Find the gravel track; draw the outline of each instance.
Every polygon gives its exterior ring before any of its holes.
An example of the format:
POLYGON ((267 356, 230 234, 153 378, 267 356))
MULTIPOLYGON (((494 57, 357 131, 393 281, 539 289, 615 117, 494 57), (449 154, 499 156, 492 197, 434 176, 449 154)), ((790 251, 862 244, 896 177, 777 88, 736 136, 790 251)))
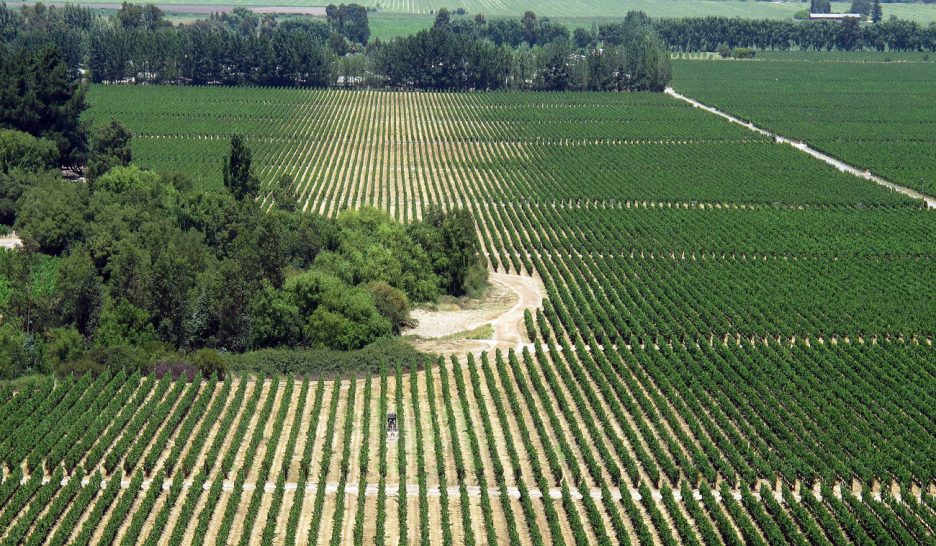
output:
POLYGON ((912 198, 924 201, 929 209, 936 209, 936 198, 929 196, 874 175, 869 170, 862 170, 846 163, 832 156, 823 153, 809 146, 803 142, 793 140, 759 127, 750 122, 746 122, 721 110, 705 105, 670 88, 666 88, 665 93, 677 99, 688 103, 732 122, 743 126, 757 133, 774 138, 775 142, 782 144, 788 144, 801 151, 834 167, 839 170, 870 181, 912 198))

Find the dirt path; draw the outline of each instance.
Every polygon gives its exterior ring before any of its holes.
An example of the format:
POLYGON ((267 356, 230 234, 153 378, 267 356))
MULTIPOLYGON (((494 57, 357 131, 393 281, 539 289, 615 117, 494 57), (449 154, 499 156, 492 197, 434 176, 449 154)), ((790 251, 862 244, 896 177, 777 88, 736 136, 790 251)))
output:
POLYGON ((524 323, 524 311, 541 309, 546 292, 541 279, 535 276, 491 272, 489 278, 493 291, 479 309, 449 310, 434 311, 418 309, 411 316, 419 321, 418 327, 403 332, 403 334, 418 336, 413 342, 417 348, 446 355, 455 354, 463 356, 468 352, 478 354, 482 351, 521 349, 529 342, 524 323), (487 326, 488 338, 470 339, 458 336, 487 326))
POLYGON ((894 183, 872 174, 867 170, 861 170, 838 159, 823 153, 802 142, 790 139, 756 126, 752 123, 744 121, 727 113, 701 103, 677 92, 671 88, 666 88, 665 93, 677 99, 688 103, 732 122, 743 126, 757 133, 774 138, 777 143, 788 144, 799 150, 836 168, 840 171, 871 181, 917 200, 923 200, 928 208, 936 209, 936 198, 921 193, 912 189, 894 183))

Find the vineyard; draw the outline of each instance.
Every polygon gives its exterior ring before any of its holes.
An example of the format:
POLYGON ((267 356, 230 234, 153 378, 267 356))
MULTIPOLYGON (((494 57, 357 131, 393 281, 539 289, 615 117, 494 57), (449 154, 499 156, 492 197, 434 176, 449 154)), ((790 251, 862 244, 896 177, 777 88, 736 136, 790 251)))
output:
POLYGON ((0 486, 6 544, 176 544, 417 543, 443 542, 536 544, 770 542, 924 542, 932 539, 932 493, 918 488, 934 479, 933 402, 924 385, 932 385, 932 349, 899 342, 814 346, 768 343, 605 349, 595 339, 555 342, 563 321, 549 308, 534 319, 539 341, 521 351, 440 361, 428 371, 385 370, 383 376, 341 381, 233 379, 190 383, 134 375, 90 376, 3 397, 2 420, 11 433, 3 442, 4 479, 0 486), (401 422, 397 439, 388 441, 383 416, 394 407, 401 422))
POLYGON ((0 386, 0 485, 0 541, 4 544, 779 544, 933 544, 936 527, 936 330, 936 216, 914 201, 660 94, 446 94, 156 87, 94 87, 90 97, 94 123, 118 117, 133 130, 136 162, 189 172, 203 188, 216 188, 230 131, 247 134, 264 184, 289 174, 302 207, 328 214, 369 203, 411 221, 431 202, 473 210, 493 270, 540 277, 548 297, 523 319, 528 341, 508 350, 385 366, 380 374, 339 379, 240 376, 190 382, 128 373, 50 380, 18 392, 0 386), (388 431, 390 412, 399 425, 388 431))
MULTIPOLYGON (((931 99, 931 91, 936 82, 936 66, 931 63, 890 63, 826 62, 819 65, 807 62, 705 63, 674 61, 674 87, 696 99, 790 138, 801 140, 822 151, 895 182, 930 195, 936 193, 936 156, 933 151, 936 136, 936 108, 931 99)), ((863 53, 848 59, 863 58, 863 53)))
POLYGON ((134 134, 134 160, 142 165, 189 173, 202 187, 215 188, 220 184, 220 168, 232 131, 243 133, 254 150, 260 180, 270 183, 287 174, 295 181, 295 195, 305 208, 333 215, 343 207, 371 205, 389 210, 400 219, 414 218, 428 202, 459 204, 523 202, 558 204, 640 201, 782 204, 900 204, 903 198, 818 163, 787 146, 774 146, 769 140, 660 94, 534 93, 471 94, 316 91, 281 89, 95 86, 90 94, 92 123, 120 118, 134 134))

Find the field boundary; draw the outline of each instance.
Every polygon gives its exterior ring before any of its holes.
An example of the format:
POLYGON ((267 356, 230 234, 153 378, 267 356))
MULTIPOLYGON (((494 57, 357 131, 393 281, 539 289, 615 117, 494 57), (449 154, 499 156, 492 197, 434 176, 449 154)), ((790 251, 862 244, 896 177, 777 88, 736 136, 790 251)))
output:
POLYGON ((671 87, 666 87, 665 93, 676 99, 687 103, 723 118, 731 122, 747 128, 752 131, 773 138, 777 144, 787 144, 846 173, 871 181, 887 188, 915 199, 924 201, 928 209, 936 209, 936 198, 929 196, 917 191, 892 182, 873 174, 868 170, 862 170, 839 159, 819 151, 803 142, 794 140, 757 126, 725 112, 697 101, 676 91, 671 87))

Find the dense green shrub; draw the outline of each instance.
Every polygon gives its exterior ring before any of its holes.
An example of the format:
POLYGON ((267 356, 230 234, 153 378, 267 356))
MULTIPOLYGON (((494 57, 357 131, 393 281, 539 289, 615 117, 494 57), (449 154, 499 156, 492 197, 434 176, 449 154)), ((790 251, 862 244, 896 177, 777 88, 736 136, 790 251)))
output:
POLYGON ((43 138, 37 138, 27 133, 19 131, 6 129, 0 129, 0 171, 5 173, 17 168, 35 171, 39 171, 56 167, 59 159, 59 151, 54 142, 43 138))
POLYGON ((22 234, 36 240, 43 252, 55 255, 60 254, 76 241, 80 241, 86 228, 82 205, 85 200, 85 192, 82 186, 63 180, 43 178, 25 190, 19 200, 15 226, 22 234))
POLYGON ((217 351, 210 349, 202 349, 193 355, 192 362, 198 369, 206 379, 216 376, 219 380, 223 379, 227 368, 227 364, 221 355, 217 351))
POLYGON ((395 366, 398 361, 406 370, 414 366, 421 367, 424 359, 429 358, 398 338, 382 338, 361 349, 352 351, 340 351, 320 349, 265 349, 239 354, 223 354, 230 371, 239 372, 253 372, 265 375, 276 374, 280 375, 291 374, 298 376, 321 376, 332 377, 340 375, 375 373, 379 372, 381 363, 385 362, 390 366, 395 366))

